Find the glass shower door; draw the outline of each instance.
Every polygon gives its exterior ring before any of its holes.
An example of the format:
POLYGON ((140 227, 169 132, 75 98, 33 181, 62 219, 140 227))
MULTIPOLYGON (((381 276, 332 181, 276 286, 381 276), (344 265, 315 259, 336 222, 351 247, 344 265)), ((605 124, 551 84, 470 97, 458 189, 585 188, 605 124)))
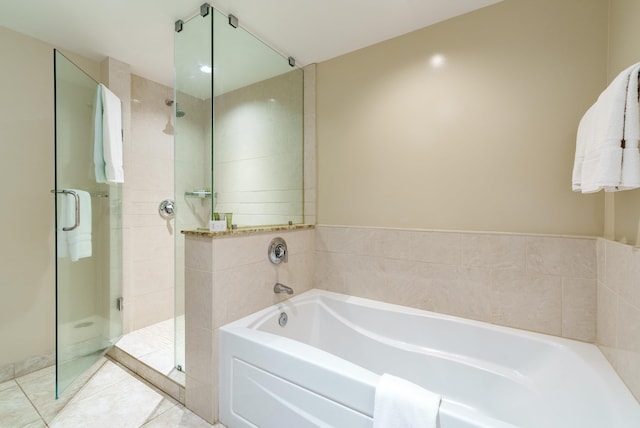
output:
MULTIPOLYGON (((177 206, 174 223, 176 230, 194 230, 198 228, 208 228, 211 217, 213 200, 212 187, 212 56, 212 47, 213 15, 210 8, 206 8, 205 14, 201 8, 201 13, 184 22, 181 30, 175 33, 174 40, 175 93, 174 189, 177 206)), ((182 371, 188 371, 185 362, 185 265, 184 254, 185 236, 180 233, 175 233, 175 365, 182 371)))
POLYGON ((94 129, 95 105, 98 83, 60 53, 54 50, 55 120, 55 185, 56 241, 56 398, 79 376, 96 362, 122 334, 121 298, 122 293, 121 244, 121 185, 97 183, 94 171, 94 129))

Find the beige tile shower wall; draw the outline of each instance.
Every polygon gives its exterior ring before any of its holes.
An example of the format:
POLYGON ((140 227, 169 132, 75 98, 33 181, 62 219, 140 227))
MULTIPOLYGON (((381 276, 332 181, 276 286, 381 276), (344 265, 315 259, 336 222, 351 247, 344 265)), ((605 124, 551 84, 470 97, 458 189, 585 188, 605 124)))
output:
POLYGON ((352 295, 559 336, 591 342, 596 339, 596 241, 592 238, 577 238, 536 235, 435 231, 325 226, 316 226, 316 260, 315 287, 352 295))
POLYGON ((211 199, 195 197, 185 197, 185 193, 200 190, 211 190, 211 148, 212 144, 211 129, 211 106, 210 99, 203 100, 179 91, 177 97, 180 109, 185 112, 184 116, 175 119, 175 171, 175 189, 177 206, 180 211, 177 217, 176 229, 179 231, 184 230, 194 230, 200 227, 208 227, 211 210, 211 199))
POLYGON ((299 294, 312 288, 314 267, 314 229, 288 232, 258 234, 236 237, 207 238, 191 236, 186 237, 185 257, 186 261, 186 386, 185 405, 207 421, 212 422, 218 419, 218 364, 217 329, 221 326, 285 299, 286 297, 272 293, 275 282, 281 282, 293 288, 299 294), (267 249, 270 242, 276 235, 284 238, 288 244, 289 254, 288 263, 275 266, 267 260, 267 249))
POLYGON ((102 81, 120 99, 122 108, 123 166, 125 173, 125 184, 109 184, 109 204, 110 208, 109 225, 110 232, 109 243, 110 256, 109 268, 110 286, 103 290, 109 293, 109 298, 104 301, 113 306, 117 298, 123 297, 127 308, 123 311, 121 320, 119 311, 110 311, 110 329, 114 330, 106 337, 117 337, 121 334, 131 331, 133 318, 132 303, 131 271, 133 265, 131 257, 132 239, 129 233, 130 227, 126 201, 129 194, 127 170, 132 168, 128 161, 131 157, 131 72, 130 65, 107 56, 100 64, 102 81), (118 331, 122 322, 122 331, 118 331))
POLYGON ((172 108, 165 104, 165 100, 173 97, 171 88, 135 75, 131 75, 131 142, 127 149, 125 160, 124 218, 126 225, 128 275, 125 285, 130 330, 135 330, 171 318, 174 312, 174 222, 162 219, 158 213, 158 204, 165 199, 173 199, 174 188, 173 179, 173 136, 164 132, 168 123, 172 121, 172 108))
POLYGON ((607 31, 607 0, 506 0, 495 5, 317 64, 318 166, 318 223, 340 225, 567 234, 601 236, 603 225, 603 194, 579 195, 570 191, 576 132, 580 118, 606 85, 607 31))
POLYGON ((233 222, 239 226, 272 224, 301 223, 303 219, 301 210, 303 203, 303 126, 301 114, 303 110, 302 98, 303 82, 301 70, 291 72, 215 97, 215 119, 214 155, 215 188, 217 195, 216 212, 233 212, 233 222))
MULTIPOLYGON (((176 214, 174 222, 176 232, 175 251, 175 316, 179 317, 184 314, 184 282, 185 274, 184 270, 185 238, 179 232, 183 230, 194 230, 198 228, 208 228, 208 222, 211 216, 211 198, 189 197, 184 194, 198 190, 211 190, 211 177, 212 173, 211 158, 211 131, 212 127, 210 99, 203 100, 179 91, 177 97, 180 109, 185 112, 184 116, 175 119, 175 173, 174 177, 175 189, 176 214)), ((176 333, 177 340, 183 339, 183 335, 176 333)), ((177 333, 181 329, 178 324, 177 333)))
POLYGON ((598 239, 597 247, 598 255, 597 323, 597 344, 637 399, 640 400, 640 248, 634 247, 603 239, 598 239))

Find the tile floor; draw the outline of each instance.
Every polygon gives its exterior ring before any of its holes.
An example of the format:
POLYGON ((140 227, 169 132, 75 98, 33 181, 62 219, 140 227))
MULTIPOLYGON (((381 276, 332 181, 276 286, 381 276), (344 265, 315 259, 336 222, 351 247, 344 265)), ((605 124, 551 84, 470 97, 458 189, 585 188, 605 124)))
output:
MULTIPOLYGON (((0 384, 0 428, 74 428, 78 427, 107 428, 166 428, 172 427, 189 428, 211 428, 212 426, 173 400, 131 373, 126 369, 106 358, 102 358, 89 373, 69 387, 59 400, 54 400, 55 382, 55 370, 53 366, 4 382, 0 384)), ((221 424, 213 428, 224 428, 221 424)))
POLYGON ((175 359, 174 352, 174 318, 131 332, 122 337, 116 344, 116 346, 131 356, 182 385, 185 384, 184 374, 175 369, 174 364, 175 359))

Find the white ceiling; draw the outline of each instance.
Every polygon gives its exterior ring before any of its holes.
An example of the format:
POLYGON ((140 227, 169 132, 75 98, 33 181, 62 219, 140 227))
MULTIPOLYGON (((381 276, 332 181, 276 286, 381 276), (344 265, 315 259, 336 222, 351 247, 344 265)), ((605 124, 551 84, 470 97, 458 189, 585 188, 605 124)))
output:
MULTIPOLYGON (((173 28, 175 20, 188 18, 196 14, 204 0, 1 0, 0 5, 0 25, 31 36, 98 61, 108 56, 131 65, 133 73, 172 86, 173 78, 173 28)), ((208 2, 225 14, 232 13, 240 19, 240 25, 287 56, 293 56, 299 65, 323 61, 501 1, 493 0, 227 0, 208 2)))

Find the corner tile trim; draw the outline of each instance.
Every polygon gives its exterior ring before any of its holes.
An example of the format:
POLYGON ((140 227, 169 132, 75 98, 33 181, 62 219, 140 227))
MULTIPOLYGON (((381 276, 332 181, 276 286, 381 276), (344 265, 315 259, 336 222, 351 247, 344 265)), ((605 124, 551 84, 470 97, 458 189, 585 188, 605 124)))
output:
POLYGON ((185 390, 185 386, 170 377, 159 372, 152 367, 137 359, 125 351, 114 345, 107 353, 107 357, 120 364, 172 398, 184 405, 185 390))

